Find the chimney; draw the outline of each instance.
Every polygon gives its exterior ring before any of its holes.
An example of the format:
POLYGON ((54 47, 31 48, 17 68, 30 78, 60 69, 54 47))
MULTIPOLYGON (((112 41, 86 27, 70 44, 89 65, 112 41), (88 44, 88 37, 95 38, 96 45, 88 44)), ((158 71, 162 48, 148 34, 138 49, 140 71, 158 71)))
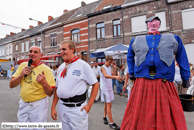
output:
POLYGON ((12 32, 10 32, 10 35, 14 35, 14 33, 12 32))
POLYGON ((54 18, 52 16, 48 16, 48 22, 52 20, 54 18))
POLYGON ((22 29, 22 32, 26 30, 24 29, 22 29))
POLYGON ((64 15, 68 10, 66 8, 63 12, 64 15))
POLYGON ((29 28, 30 29, 34 27, 35 26, 30 25, 29 28))
POLYGON ((38 26, 42 24, 44 24, 40 21, 38 21, 38 26))
POLYGON ((81 3, 81 7, 85 6, 86 4, 83 0, 81 3))
POLYGON ((6 34, 6 37, 10 35, 6 34))

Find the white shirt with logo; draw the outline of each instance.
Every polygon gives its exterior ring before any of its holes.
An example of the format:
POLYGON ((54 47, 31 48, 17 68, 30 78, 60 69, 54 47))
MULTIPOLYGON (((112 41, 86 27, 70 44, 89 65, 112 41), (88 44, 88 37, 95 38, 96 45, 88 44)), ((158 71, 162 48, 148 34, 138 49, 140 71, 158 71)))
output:
MULTIPOLYGON (((112 79, 110 78, 105 78, 102 72, 100 70, 100 89, 103 90, 112 90, 112 79)), ((101 66, 105 69, 107 75, 111 75, 111 67, 109 66, 110 67, 106 67, 105 65, 101 66)))
POLYGON ((84 61, 80 59, 78 59, 78 60, 68 65, 66 74, 64 78, 62 76, 61 78, 61 73, 64 69, 66 65, 65 63, 61 64, 59 68, 58 68, 56 81, 57 93, 58 97, 61 98, 68 98, 73 97, 76 95, 80 95, 86 92, 87 87, 87 83, 90 85, 92 85, 96 83, 97 81, 96 77, 92 69, 89 64, 84 61))

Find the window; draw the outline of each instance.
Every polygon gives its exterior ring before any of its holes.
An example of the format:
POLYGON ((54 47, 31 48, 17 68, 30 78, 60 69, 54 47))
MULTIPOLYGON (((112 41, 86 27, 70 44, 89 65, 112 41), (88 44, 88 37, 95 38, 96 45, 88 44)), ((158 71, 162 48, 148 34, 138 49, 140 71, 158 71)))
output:
POLYGON ((12 54, 12 48, 13 47, 9 46, 9 54, 12 54))
POLYGON ((35 46, 35 41, 32 41, 31 44, 31 46, 35 46))
POLYGON ((188 43, 190 44, 185 44, 184 46, 186 51, 189 62, 194 63, 193 48, 194 50, 194 43, 188 43))
POLYGON ((187 9, 182 11, 182 17, 183 25, 183 29, 190 29, 194 28, 194 23, 193 25, 194 21, 194 17, 193 19, 194 13, 194 8, 190 8, 192 9, 187 9))
POLYGON ((38 41, 38 45, 41 49, 41 41, 38 41))
POLYGON ((96 27, 97 33, 97 39, 100 39, 105 38, 105 24, 103 23, 99 23, 96 25, 97 29, 96 27))
POLYGON ((165 12, 159 12, 154 14, 156 15, 154 16, 158 16, 159 17, 161 21, 161 25, 159 29, 159 31, 166 30, 166 19, 165 12))
POLYGON ((114 37, 119 36, 121 35, 120 30, 120 20, 114 20, 113 23, 113 35, 114 37))
POLYGON ((24 52, 24 43, 22 43, 22 52, 24 52))
POLYGON ((9 52, 9 48, 7 47, 6 47, 6 55, 10 54, 9 53, 8 50, 9 52))
POLYGON ((80 42, 80 38, 79 29, 75 29, 77 30, 73 30, 72 33, 72 41, 75 43, 80 42))
POLYGON ((147 27, 145 22, 146 18, 146 15, 142 15, 144 16, 132 17, 131 20, 132 26, 131 24, 132 29, 132 33, 140 32, 144 31, 147 31, 147 27))
POLYGON ((51 48, 53 46, 57 46, 57 34, 55 33, 56 34, 52 34, 50 35, 51 39, 51 48))
POLYGON ((30 51, 29 50, 29 42, 26 42, 26 52, 30 51))
POLYGON ((106 9, 112 7, 112 5, 107 5, 106 7, 105 5, 103 9, 106 9))
POLYGON ((18 52, 18 45, 16 45, 16 52, 18 52))

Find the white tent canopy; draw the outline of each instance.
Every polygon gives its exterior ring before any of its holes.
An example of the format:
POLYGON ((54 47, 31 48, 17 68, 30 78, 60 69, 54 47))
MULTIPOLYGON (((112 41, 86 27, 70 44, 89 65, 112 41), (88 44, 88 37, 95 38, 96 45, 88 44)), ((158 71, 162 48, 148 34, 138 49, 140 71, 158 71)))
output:
POLYGON ((120 44, 119 44, 106 48, 102 48, 98 49, 94 52, 90 54, 91 59, 92 58, 97 57, 105 57, 105 55, 110 55, 115 59, 123 59, 127 58, 128 46, 129 45, 120 44))

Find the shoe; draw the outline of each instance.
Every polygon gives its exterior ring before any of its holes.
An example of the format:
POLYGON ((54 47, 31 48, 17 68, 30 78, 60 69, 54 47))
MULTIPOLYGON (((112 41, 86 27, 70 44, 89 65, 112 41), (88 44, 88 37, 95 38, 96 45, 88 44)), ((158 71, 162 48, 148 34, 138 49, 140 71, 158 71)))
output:
POLYGON ((106 126, 108 123, 108 121, 106 117, 103 117, 103 121, 106 126))
POLYGON ((116 123, 112 123, 114 124, 109 124, 109 125, 111 129, 120 130, 120 127, 117 126, 116 123))

